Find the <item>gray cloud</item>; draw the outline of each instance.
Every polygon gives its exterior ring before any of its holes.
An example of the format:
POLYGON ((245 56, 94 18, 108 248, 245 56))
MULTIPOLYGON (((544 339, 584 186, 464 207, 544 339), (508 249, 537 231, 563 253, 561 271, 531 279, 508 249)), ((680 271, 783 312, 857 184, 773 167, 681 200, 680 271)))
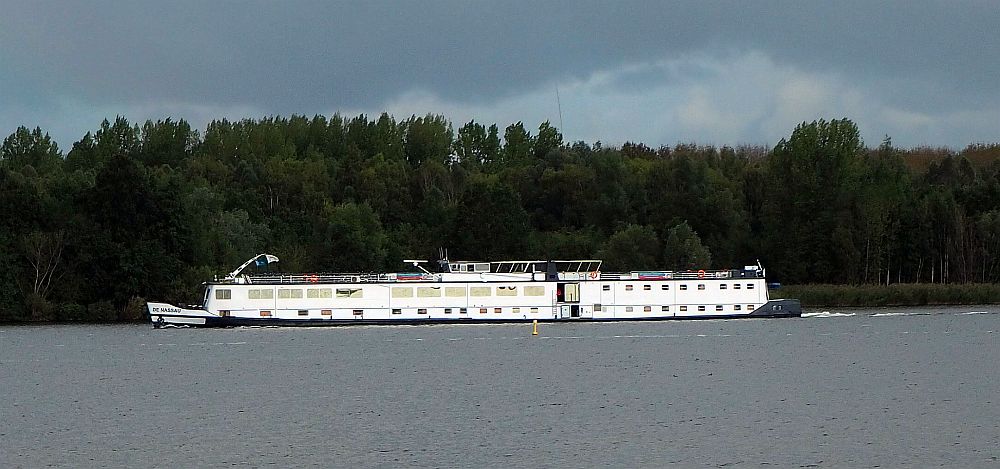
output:
POLYGON ((33 2, 6 6, 0 24, 0 133, 22 124, 47 128, 66 146, 107 117, 122 113, 132 119, 184 117, 201 126, 207 118, 358 110, 372 113, 393 108, 418 114, 450 111, 502 124, 552 115, 551 92, 557 84, 568 92, 564 109, 595 120, 592 126, 566 127, 567 137, 613 141, 644 140, 653 145, 704 139, 724 144, 736 140, 769 143, 792 130, 787 123, 848 114, 877 138, 888 132, 901 144, 941 144, 961 146, 972 141, 997 140, 996 124, 978 121, 998 115, 1000 93, 994 81, 1000 74, 1000 36, 994 33, 1000 11, 993 2, 915 0, 886 2, 720 1, 623 1, 497 2, 475 1, 403 2, 234 2, 136 2, 33 2), (751 70, 757 75, 751 80, 720 75, 751 70), (664 91, 689 94, 656 97, 664 91))

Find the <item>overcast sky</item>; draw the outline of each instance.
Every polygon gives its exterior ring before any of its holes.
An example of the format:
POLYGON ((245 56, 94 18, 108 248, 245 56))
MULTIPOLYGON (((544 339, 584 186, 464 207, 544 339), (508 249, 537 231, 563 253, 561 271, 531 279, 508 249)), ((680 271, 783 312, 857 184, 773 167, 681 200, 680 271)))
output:
POLYGON ((429 113, 444 114, 457 128, 470 119, 502 127, 520 120, 533 130, 546 119, 560 126, 567 140, 614 144, 635 140, 654 147, 682 142, 773 145, 799 122, 846 117, 858 123, 867 144, 875 146, 888 134, 898 146, 948 146, 958 149, 975 142, 1000 142, 1000 2, 995 0, 681 1, 349 1, 11 1, 0 8, 0 134, 9 135, 18 125, 46 129, 67 152, 73 142, 119 114, 139 123, 147 119, 184 118, 200 129, 211 119, 300 114, 377 115, 385 110, 400 119, 429 113))

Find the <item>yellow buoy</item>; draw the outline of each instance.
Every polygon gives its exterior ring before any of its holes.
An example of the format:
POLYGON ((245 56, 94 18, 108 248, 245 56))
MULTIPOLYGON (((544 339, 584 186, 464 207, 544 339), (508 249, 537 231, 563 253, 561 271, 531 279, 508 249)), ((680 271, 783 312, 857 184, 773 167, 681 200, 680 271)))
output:
POLYGON ((538 334, 538 321, 539 320, 535 319, 532 324, 533 324, 533 329, 532 334, 533 336, 537 336, 538 334))

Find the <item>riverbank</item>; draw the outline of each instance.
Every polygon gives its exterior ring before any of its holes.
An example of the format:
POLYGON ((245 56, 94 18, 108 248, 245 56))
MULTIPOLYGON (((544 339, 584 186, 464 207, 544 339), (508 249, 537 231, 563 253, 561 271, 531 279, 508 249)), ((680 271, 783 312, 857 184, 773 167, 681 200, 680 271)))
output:
POLYGON ((839 285, 823 284, 783 286, 776 290, 771 290, 771 297, 780 298, 798 298, 804 307, 865 307, 898 306, 987 304, 1000 304, 1000 284, 910 284, 902 283, 889 285, 839 285))

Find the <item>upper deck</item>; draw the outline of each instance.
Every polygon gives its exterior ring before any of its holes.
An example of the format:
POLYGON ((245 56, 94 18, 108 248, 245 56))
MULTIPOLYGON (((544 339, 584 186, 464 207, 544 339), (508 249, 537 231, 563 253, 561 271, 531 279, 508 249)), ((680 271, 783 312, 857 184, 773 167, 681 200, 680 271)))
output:
POLYGON ((368 272, 358 273, 315 273, 231 275, 221 279, 216 278, 210 284, 357 284, 423 282, 520 282, 543 281, 602 281, 635 280, 660 281, 698 279, 764 278, 764 270, 758 266, 747 266, 742 269, 684 271, 634 271, 618 273, 601 272, 601 260, 555 260, 551 261, 529 260, 525 261, 496 261, 492 262, 460 261, 441 262, 442 272, 430 272, 419 265, 420 261, 410 261, 422 271, 416 272, 381 273, 368 272))

